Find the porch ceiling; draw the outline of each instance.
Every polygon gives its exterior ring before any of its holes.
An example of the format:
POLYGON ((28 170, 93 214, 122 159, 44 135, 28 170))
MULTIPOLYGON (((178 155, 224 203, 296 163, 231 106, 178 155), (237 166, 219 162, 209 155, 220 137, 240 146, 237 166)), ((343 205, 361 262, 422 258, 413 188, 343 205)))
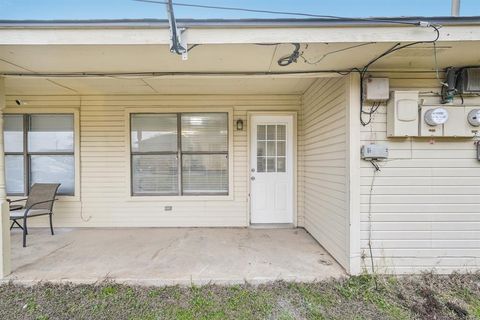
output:
MULTIPOLYGON (((302 45, 303 57, 309 61, 319 63, 307 63, 302 59, 286 67, 282 67, 277 64, 278 59, 290 54, 294 48, 291 44, 269 45, 242 44, 202 45, 191 49, 188 61, 182 61, 180 57, 170 53, 167 45, 0 45, 0 73, 7 74, 105 73, 134 73, 157 72, 176 74, 159 77, 144 76, 140 77, 113 76, 109 77, 57 77, 49 76, 23 77, 8 75, 6 81, 7 94, 117 94, 121 93, 142 94, 192 94, 205 93, 214 94, 223 93, 254 94, 258 93, 275 94, 294 94, 303 93, 313 81, 313 77, 323 75, 283 75, 253 76, 248 73, 309 72, 331 70, 345 70, 355 67, 360 67, 392 46, 394 43, 312 43, 302 45), (214 75, 191 75, 191 73, 217 73, 214 75)), ((435 65, 432 45, 418 45, 395 53, 384 58, 376 63, 373 68, 379 70, 393 69, 426 70, 433 70, 435 65)), ((442 68, 452 65, 480 65, 480 57, 477 52, 480 42, 439 42, 437 46, 437 59, 438 67, 442 68)))

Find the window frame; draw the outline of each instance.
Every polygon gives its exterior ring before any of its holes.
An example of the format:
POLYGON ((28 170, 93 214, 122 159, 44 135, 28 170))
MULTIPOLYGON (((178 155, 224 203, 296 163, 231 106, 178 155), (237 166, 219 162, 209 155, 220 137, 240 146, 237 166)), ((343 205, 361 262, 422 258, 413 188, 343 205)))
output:
POLYGON ((22 155, 24 158, 24 193, 6 194, 13 200, 28 196, 31 187, 29 186, 30 180, 30 159, 27 158, 31 155, 73 155, 74 165, 74 194, 58 194, 58 199, 66 201, 80 201, 80 137, 79 130, 80 126, 79 119, 79 113, 78 109, 72 108, 47 108, 40 110, 38 108, 26 107, 22 107, 21 110, 6 108, 2 116, 13 115, 22 115, 23 119, 23 152, 4 152, 4 156, 11 155, 22 155), (32 115, 71 115, 73 118, 73 152, 28 152, 28 122, 25 122, 25 119, 32 115))
MULTIPOLYGON (((127 172, 129 181, 128 186, 127 193, 129 201, 170 201, 219 200, 233 200, 233 184, 234 178, 233 163, 234 159, 233 146, 233 135, 234 127, 232 123, 233 108, 224 107, 212 108, 205 108, 201 110, 197 108, 184 108, 186 107, 170 108, 166 107, 161 110, 157 108, 125 108, 125 120, 127 124, 125 134, 125 140, 127 144, 126 155, 128 162, 127 172), (147 193, 135 194, 133 191, 133 163, 131 138, 132 130, 131 122, 132 114, 190 114, 195 113, 199 114, 206 113, 225 113, 227 116, 227 151, 223 152, 227 157, 227 192, 223 193, 182 193, 182 185, 179 181, 179 189, 178 193, 170 194, 147 193)), ((182 179, 182 175, 183 159, 178 159, 178 180, 182 179)), ((181 116, 177 120, 177 127, 178 133, 177 140, 181 140, 181 116)), ((186 154, 202 154, 202 152, 183 152, 186 154)), ((178 147, 176 152, 181 152, 178 147)), ((214 152, 215 155, 221 152, 214 152)))

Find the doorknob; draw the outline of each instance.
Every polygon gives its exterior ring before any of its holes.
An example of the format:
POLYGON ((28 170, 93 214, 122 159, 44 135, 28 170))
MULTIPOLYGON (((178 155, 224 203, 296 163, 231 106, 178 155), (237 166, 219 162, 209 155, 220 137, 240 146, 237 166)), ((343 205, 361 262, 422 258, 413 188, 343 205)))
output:
POLYGON ((253 176, 250 178, 253 182, 255 179, 255 177, 253 176))

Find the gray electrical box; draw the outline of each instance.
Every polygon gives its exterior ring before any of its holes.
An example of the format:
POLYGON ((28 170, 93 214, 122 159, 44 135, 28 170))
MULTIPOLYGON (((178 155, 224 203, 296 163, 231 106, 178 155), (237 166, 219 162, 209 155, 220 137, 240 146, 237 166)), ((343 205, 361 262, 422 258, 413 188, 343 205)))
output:
POLYGON ((374 144, 370 144, 362 146, 361 151, 361 158, 364 160, 376 160, 387 159, 388 157, 388 147, 384 145, 374 144))
POLYGON ((419 111, 418 109, 419 91, 393 91, 387 106, 387 137, 407 137, 418 136, 419 132, 419 111))
POLYGON ((379 101, 387 101, 389 98, 389 78, 367 78, 364 83, 364 94, 365 100, 378 102, 379 101))

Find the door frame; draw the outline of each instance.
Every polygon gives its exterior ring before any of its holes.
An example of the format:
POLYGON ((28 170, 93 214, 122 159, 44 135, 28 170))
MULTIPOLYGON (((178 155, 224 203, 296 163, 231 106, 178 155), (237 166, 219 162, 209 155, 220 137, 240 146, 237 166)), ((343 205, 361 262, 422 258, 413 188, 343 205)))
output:
POLYGON ((251 130, 250 125, 252 122, 251 120, 253 116, 293 116, 293 145, 292 149, 293 155, 292 154, 293 162, 293 196, 292 200, 293 224, 294 228, 298 226, 298 213, 297 196, 298 190, 297 186, 298 182, 297 177, 298 165, 297 152, 298 144, 297 125, 298 111, 247 111, 247 124, 246 128, 247 134, 247 164, 246 171, 247 193, 247 213, 246 220, 248 226, 251 226, 251 199, 250 195, 251 189, 250 173, 251 156, 252 158, 251 149, 251 130))

